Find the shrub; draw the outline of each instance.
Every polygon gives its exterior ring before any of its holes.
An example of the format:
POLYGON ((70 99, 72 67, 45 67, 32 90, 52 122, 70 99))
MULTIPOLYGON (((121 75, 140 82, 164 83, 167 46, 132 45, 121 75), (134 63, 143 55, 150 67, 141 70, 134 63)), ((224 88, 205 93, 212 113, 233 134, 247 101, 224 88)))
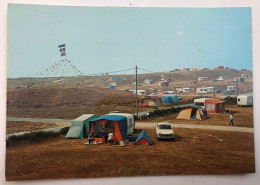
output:
POLYGON ((12 146, 23 143, 34 143, 39 142, 53 138, 55 138, 59 136, 60 134, 59 132, 55 132, 51 131, 47 132, 42 131, 38 131, 36 132, 26 133, 22 135, 15 135, 11 136, 7 139, 6 140, 6 145, 7 147, 12 146))
POLYGON ((228 96, 223 99, 225 102, 225 104, 233 104, 231 105, 237 104, 237 98, 236 97, 232 97, 228 96))

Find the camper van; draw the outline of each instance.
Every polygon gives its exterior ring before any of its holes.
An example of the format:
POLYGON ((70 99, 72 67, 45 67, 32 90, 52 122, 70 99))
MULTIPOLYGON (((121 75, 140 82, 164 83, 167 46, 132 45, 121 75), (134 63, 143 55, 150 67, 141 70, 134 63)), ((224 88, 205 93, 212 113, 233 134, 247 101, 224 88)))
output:
POLYGON ((238 95, 237 98, 237 105, 242 106, 252 106, 253 104, 253 95, 238 95))
POLYGON ((183 93, 190 93, 190 88, 183 88, 183 93))
POLYGON ((204 94, 208 93, 208 88, 206 87, 199 87, 201 88, 196 88, 196 93, 199 94, 204 94))
POLYGON ((215 87, 207 87, 208 92, 211 93, 216 93, 217 92, 217 88, 215 87))
POLYGON ((227 86, 227 92, 230 92, 235 91, 235 87, 233 86, 227 86))
POLYGON ((197 98, 199 99, 194 99, 194 105, 201 106, 199 107, 205 108, 205 100, 209 99, 211 98, 197 98))
POLYGON ((147 95, 145 90, 137 90, 137 95, 142 96, 146 96, 147 95))

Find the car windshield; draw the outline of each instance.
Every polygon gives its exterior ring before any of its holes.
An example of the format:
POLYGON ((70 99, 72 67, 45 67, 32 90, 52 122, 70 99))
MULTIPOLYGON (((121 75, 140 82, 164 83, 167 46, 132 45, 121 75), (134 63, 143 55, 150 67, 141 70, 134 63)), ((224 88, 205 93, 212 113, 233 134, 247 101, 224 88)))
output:
POLYGON ((159 129, 171 129, 171 126, 169 125, 159 125, 159 129))

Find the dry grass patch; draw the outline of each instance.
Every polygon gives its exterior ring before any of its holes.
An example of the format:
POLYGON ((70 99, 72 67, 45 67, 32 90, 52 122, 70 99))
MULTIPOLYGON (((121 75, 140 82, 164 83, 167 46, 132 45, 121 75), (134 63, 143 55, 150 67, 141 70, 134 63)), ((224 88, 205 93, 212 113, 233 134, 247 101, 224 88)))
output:
POLYGON ((154 145, 147 146, 135 145, 122 147, 105 145, 100 145, 92 146, 84 145, 86 139, 73 139, 69 140, 62 137, 53 140, 35 144, 12 147, 7 148, 6 155, 6 176, 7 180, 15 180, 69 178, 104 177, 129 176, 164 175, 193 174, 221 174, 244 173, 255 173, 254 158, 254 134, 235 132, 210 131, 197 129, 189 129, 175 128, 176 137, 174 142, 168 141, 157 141, 156 134, 154 129, 145 129, 149 136, 154 141, 154 145))

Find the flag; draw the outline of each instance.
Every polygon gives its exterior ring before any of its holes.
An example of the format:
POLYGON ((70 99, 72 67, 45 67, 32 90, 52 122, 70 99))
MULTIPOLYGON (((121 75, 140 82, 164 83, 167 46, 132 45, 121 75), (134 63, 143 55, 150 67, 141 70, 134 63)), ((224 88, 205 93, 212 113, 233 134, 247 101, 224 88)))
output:
POLYGON ((65 44, 61 44, 63 45, 60 45, 57 47, 61 48, 65 47, 65 44))

